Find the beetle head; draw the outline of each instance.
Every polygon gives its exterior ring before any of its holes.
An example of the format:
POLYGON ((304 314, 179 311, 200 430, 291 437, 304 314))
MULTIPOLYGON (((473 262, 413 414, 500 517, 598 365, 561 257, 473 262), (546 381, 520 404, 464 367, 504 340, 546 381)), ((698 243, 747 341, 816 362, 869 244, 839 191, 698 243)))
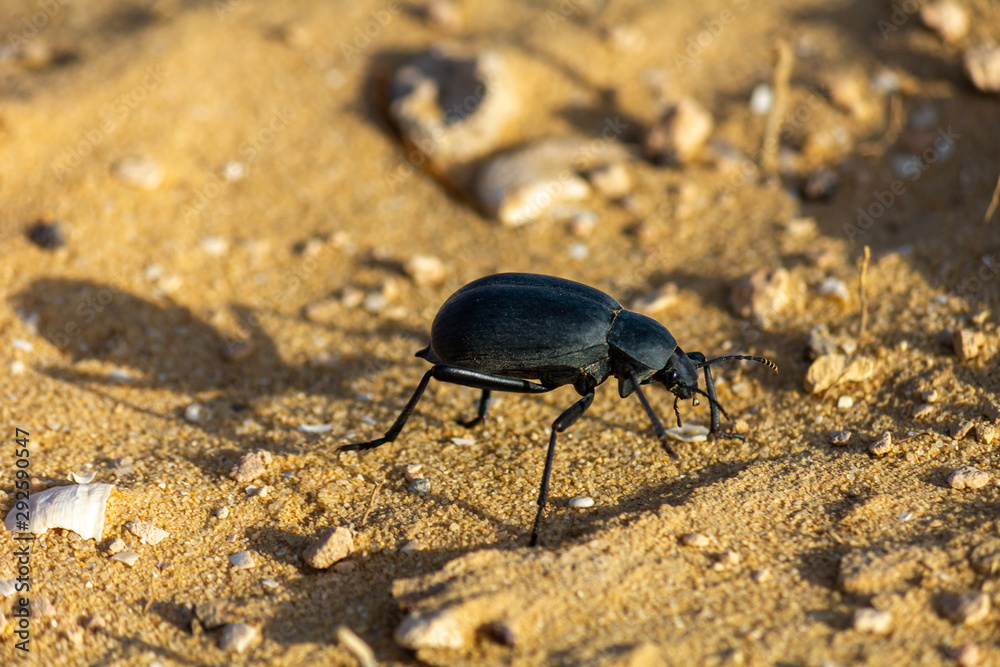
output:
POLYGON ((692 359, 678 347, 663 369, 657 372, 652 379, 660 383, 679 398, 685 400, 692 398, 695 393, 699 393, 698 384, 698 367, 692 359))

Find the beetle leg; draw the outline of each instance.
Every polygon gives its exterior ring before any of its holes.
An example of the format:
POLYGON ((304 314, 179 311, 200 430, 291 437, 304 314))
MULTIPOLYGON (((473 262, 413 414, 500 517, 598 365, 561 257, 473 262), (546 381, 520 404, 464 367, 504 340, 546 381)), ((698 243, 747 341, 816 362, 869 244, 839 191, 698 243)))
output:
POLYGON ((745 440, 745 435, 740 433, 721 431, 720 413, 716 395, 714 381, 710 369, 710 365, 706 364, 704 370, 706 385, 706 393, 709 398, 711 418, 711 424, 709 434, 709 438, 723 439, 734 439, 745 440))
POLYGON ((383 437, 368 442, 343 445, 336 451, 358 451, 372 449, 395 440, 415 408, 432 377, 440 381, 481 389, 487 392, 494 390, 521 393, 546 393, 554 388, 521 379, 501 376, 454 366, 436 365, 425 373, 413 394, 398 417, 383 437))
POLYGON ((675 414, 677 422, 678 428, 683 427, 683 425, 679 409, 679 397, 675 396, 673 407, 675 414))
POLYGON ((541 484, 538 502, 538 508, 531 535, 529 546, 538 546, 540 527, 548 497, 550 477, 553 463, 557 433, 565 430, 579 419, 590 406, 596 395, 592 386, 584 396, 561 414, 553 423, 541 484))
MULTIPOLYGON (((665 450, 672 458, 677 459, 678 457, 668 443, 668 439, 665 429, 646 398, 632 369, 627 367, 625 370, 635 388, 635 392, 648 416, 653 426, 655 432, 665 450)), ((675 400, 675 411, 677 411, 677 406, 675 400)), ((678 411, 677 416, 679 422, 680 418, 678 411)))
POLYGON ((483 389, 481 397, 478 406, 478 413, 476 418, 466 421, 458 420, 458 423, 467 428, 472 428, 485 421, 488 415, 491 399, 491 389, 483 389))

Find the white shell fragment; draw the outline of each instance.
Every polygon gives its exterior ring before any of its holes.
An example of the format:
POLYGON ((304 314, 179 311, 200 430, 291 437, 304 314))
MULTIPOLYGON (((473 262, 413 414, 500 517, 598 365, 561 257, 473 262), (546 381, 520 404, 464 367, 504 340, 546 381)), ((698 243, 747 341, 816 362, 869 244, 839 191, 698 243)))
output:
POLYGON ((333 427, 333 423, 324 423, 322 424, 303 424, 298 427, 298 430, 305 433, 322 434, 330 432, 333 427))
POLYGON ((102 539, 106 507, 113 485, 97 483, 54 487, 30 496, 27 511, 30 519, 24 527, 23 520, 25 512, 14 507, 9 511, 4 523, 11 532, 28 532, 41 535, 52 528, 60 528, 73 531, 85 539, 102 539))
POLYGON ((668 437, 675 440, 692 443, 697 442, 706 442, 709 431, 707 427, 700 425, 689 424, 681 427, 666 428, 665 430, 668 437))
POLYGON ((133 567, 136 562, 140 557, 140 555, 134 552, 125 551, 112 555, 109 559, 121 562, 129 567, 133 567))
POLYGON ((158 543, 170 535, 169 532, 150 523, 138 520, 134 520, 125 524, 126 529, 141 540, 142 543, 154 545, 158 543))
POLYGON ((71 471, 69 474, 69 479, 75 483, 80 484, 90 484, 96 477, 96 473, 97 472, 93 471, 87 474, 80 474, 71 471))

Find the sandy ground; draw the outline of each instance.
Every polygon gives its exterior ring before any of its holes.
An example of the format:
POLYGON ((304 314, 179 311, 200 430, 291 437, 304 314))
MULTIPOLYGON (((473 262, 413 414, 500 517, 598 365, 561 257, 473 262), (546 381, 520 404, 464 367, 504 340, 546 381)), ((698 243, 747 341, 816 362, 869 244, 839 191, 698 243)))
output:
MULTIPOLYGON (((899 2, 826 1, 455 3, 460 23, 450 28, 427 20, 416 5, 373 2, 13 0, 0 5, 0 287, 4 509, 14 504, 15 428, 28 430, 32 490, 63 484, 72 470, 114 485, 101 541, 53 530, 30 545, 31 597, 47 597, 56 613, 30 621, 30 654, 15 650, 15 598, 8 597, 1 661, 45 665, 358 664, 336 634, 345 625, 369 644, 382 664, 805 665, 956 664, 956 654, 1000 665, 1000 461, 990 407, 997 399, 998 221, 982 224, 1000 169, 1000 97, 975 92, 960 67, 963 46, 1000 37, 1000 7, 988 0, 959 0, 973 20, 964 43, 947 45, 899 2), (411 355, 426 344, 432 316, 449 293, 478 276, 508 270, 551 273, 595 285, 627 304, 672 282, 678 296, 656 314, 686 350, 757 353, 776 360, 779 376, 756 364, 720 368, 719 399, 750 436, 745 442, 675 443, 680 461, 663 454, 636 400, 619 400, 613 380, 600 388, 590 412, 561 438, 541 548, 527 548, 549 424, 576 396, 568 387, 540 397, 498 396, 488 423, 470 432, 454 422, 473 415, 477 392, 434 383, 398 442, 364 455, 334 452, 339 444, 378 436, 391 423, 427 365, 411 355), (748 108, 753 87, 771 81, 779 39, 796 55, 787 108, 807 110, 783 130, 783 150, 799 171, 742 182, 709 161, 671 167, 636 160, 628 205, 587 200, 599 223, 588 236, 575 236, 564 222, 541 222, 512 230, 487 219, 423 169, 412 169, 380 105, 387 69, 446 37, 473 49, 502 51, 518 75, 523 115, 497 148, 569 132, 598 136, 608 118, 621 118, 624 143, 641 142, 665 97, 691 96, 713 113, 716 138, 755 156, 767 121, 748 108), (817 394, 804 392, 806 331, 820 322, 877 363, 873 376, 817 394), (781 266, 790 273, 789 302, 765 323, 735 315, 726 302, 732 281, 781 266), (891 127, 890 93, 866 92, 872 113, 851 114, 817 92, 832 75, 870 79, 894 72, 903 126, 891 127), (214 599, 231 602, 231 618, 259 629, 259 638, 241 654, 218 648, 219 631, 191 619, 193 605, 214 599), (356 548, 345 564, 316 571, 301 558, 316 533, 327 526, 351 526, 356 548), (392 633, 412 610, 439 623, 450 648, 403 649, 392 633), (901 181, 892 160, 940 131, 955 137, 949 150, 901 181), (827 166, 840 183, 829 201, 802 201, 795 195, 800 175, 827 166), (163 176, 149 191, 124 182, 113 166, 135 155, 157 163, 163 176), (417 254, 436 256, 446 268, 442 282, 420 285, 401 269, 417 254), (259 449, 273 455, 265 473, 248 485, 228 477, 239 457, 259 449), (961 361, 941 335, 960 328, 985 335, 979 356, 961 361), (898 180, 904 187, 859 237, 844 229, 898 180), (40 249, 24 233, 35 221, 59 221, 64 247, 40 249), (858 283, 863 245, 869 245, 867 335, 861 340, 858 283), (946 479, 964 464, 991 476, 983 488, 955 490, 946 479), (139 518, 171 532, 161 543, 143 545, 124 525, 139 518), (857 611, 888 611, 891 623, 882 635, 854 627, 857 611), (115 536, 141 557, 131 568, 108 557, 115 536), (406 464, 422 464, 430 493, 408 491, 406 464), (832 276, 849 289, 841 301, 819 296, 815 287, 832 276), (964 622, 948 616, 958 594, 981 605, 964 622), (885 429, 896 441, 894 452, 875 458, 867 447, 885 429), (250 550, 257 566, 236 570, 228 556, 250 550), (923 139, 905 125, 931 108, 923 139), (831 447, 829 433, 853 430, 847 446, 831 447), (333 424, 328 434, 305 434, 302 424, 333 424), (591 509, 570 508, 574 495, 594 498, 591 509), (681 542, 692 531, 708 538, 700 548, 681 542), (106 626, 83 630, 81 622, 97 613, 106 626), (195 402, 204 408, 200 422, 184 418, 195 402), (964 438, 951 427, 962 419, 974 424, 964 438)), ((3 533, 0 578, 16 576, 15 540, 3 533)), ((651 402, 671 422, 671 395, 653 387, 651 402)), ((707 409, 681 406, 688 421, 706 423, 707 409)))

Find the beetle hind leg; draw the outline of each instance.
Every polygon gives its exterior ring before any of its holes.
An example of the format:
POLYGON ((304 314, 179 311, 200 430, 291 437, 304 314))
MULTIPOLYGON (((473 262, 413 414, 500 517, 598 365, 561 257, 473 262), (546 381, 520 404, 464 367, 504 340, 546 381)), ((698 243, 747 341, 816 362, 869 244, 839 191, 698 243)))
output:
POLYGON ((579 419, 590 406, 596 394, 592 386, 584 396, 561 414, 553 423, 546 458, 538 500, 538 508, 534 522, 529 545, 534 546, 538 545, 541 523, 548 497, 550 479, 554 456, 557 433, 564 431, 579 419))
POLYGON ((491 389, 483 389, 478 405, 478 412, 475 418, 468 420, 457 420, 459 424, 467 428, 473 428, 486 420, 488 416, 491 400, 491 389))

